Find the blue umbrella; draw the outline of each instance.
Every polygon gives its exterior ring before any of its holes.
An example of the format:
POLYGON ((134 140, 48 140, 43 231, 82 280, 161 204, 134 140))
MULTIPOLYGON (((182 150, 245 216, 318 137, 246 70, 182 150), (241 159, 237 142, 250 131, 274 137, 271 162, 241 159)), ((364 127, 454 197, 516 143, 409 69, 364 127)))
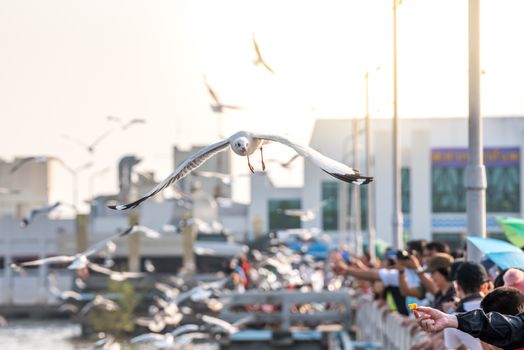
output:
POLYGON ((524 252, 519 248, 505 241, 492 238, 472 237, 468 237, 467 240, 473 244, 479 251, 496 264, 499 268, 504 269, 511 267, 515 267, 524 268, 524 252))

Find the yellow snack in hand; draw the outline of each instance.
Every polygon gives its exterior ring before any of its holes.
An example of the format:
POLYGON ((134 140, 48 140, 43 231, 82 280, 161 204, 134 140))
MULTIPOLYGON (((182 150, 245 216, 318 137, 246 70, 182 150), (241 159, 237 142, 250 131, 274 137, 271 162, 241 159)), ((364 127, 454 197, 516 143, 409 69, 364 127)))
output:
POLYGON ((417 304, 415 303, 411 303, 413 304, 408 304, 408 307, 412 310, 416 309, 417 308, 417 304))

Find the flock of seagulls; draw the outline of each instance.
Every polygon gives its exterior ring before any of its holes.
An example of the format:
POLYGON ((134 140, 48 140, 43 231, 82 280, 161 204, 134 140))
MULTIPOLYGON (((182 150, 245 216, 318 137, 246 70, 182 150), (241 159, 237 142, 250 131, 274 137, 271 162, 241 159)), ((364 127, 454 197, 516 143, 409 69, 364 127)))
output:
MULTIPOLYGON (((115 271, 107 267, 91 262, 90 258, 107 250, 110 256, 115 252, 114 245, 120 238, 133 234, 142 234, 149 238, 156 239, 159 234, 150 228, 136 225, 128 228, 122 232, 112 235, 94 244, 83 252, 70 256, 53 257, 15 264, 11 267, 22 269, 26 267, 47 264, 57 264, 53 268, 81 269, 86 268, 111 280, 122 281, 129 279, 153 279, 153 296, 151 303, 141 315, 134 315, 134 322, 143 332, 128 340, 128 344, 144 344, 160 349, 188 349, 196 343, 213 343, 220 337, 234 334, 248 327, 260 327, 255 314, 230 323, 220 317, 220 313, 237 292, 242 290, 232 275, 217 275, 215 280, 208 282, 191 282, 178 275, 169 277, 152 275, 154 268, 138 273, 115 271)), ((304 291, 318 291, 326 288, 333 290, 342 286, 342 282, 338 276, 328 276, 324 274, 323 261, 318 261, 293 251, 283 244, 273 242, 268 248, 260 250, 252 249, 249 254, 252 265, 248 273, 253 288, 263 291, 275 291, 293 288, 299 288, 304 291)), ((57 285, 55 271, 48 275, 49 292, 62 302, 59 310, 74 315, 81 320, 89 316, 95 308, 99 313, 113 313, 122 311, 122 305, 109 294, 99 293, 85 293, 81 290, 86 287, 85 282, 77 280, 75 290, 60 290, 57 285), (90 299, 86 299, 86 294, 91 294, 90 299)), ((101 334, 99 339, 92 345, 91 349, 119 350, 123 349, 123 343, 110 334, 101 334)), ((306 313, 325 306, 311 304, 303 306, 297 312, 306 313)))
MULTIPOLYGON (((197 340, 210 340, 215 333, 233 334, 256 320, 254 316, 232 323, 216 317, 227 301, 231 292, 236 290, 229 276, 213 282, 199 283, 191 288, 180 278, 172 279, 168 282, 155 282, 156 296, 146 316, 136 317, 135 324, 149 329, 149 333, 139 335, 129 340, 130 344, 147 343, 157 348, 176 348, 191 344, 197 340), (196 305, 205 309, 207 314, 195 314, 196 305), (184 322, 189 318, 198 320, 199 324, 184 322)), ((324 155, 313 148, 299 144, 279 135, 254 133, 245 131, 238 131, 229 137, 201 149, 190 156, 159 184, 138 199, 130 203, 107 206, 116 210, 126 210, 134 208, 177 182, 192 172, 196 176, 217 178, 225 184, 231 183, 231 176, 214 172, 195 170, 206 161, 221 152, 231 149, 235 154, 246 158, 249 172, 256 173, 250 159, 256 151, 260 152, 262 171, 266 169, 263 148, 267 144, 276 143, 286 146, 297 153, 289 160, 279 164, 287 169, 300 156, 310 161, 323 171, 341 181, 357 185, 364 185, 373 181, 373 177, 360 175, 359 171, 324 155)), ((111 258, 116 249, 116 241, 132 234, 142 234, 149 239, 157 239, 162 236, 159 232, 144 226, 135 225, 95 243, 82 252, 72 255, 54 256, 11 264, 11 269, 22 274, 25 268, 44 265, 78 271, 87 269, 115 281, 145 278, 156 270, 151 260, 146 260, 144 266, 145 272, 130 272, 111 270, 111 258), (107 257, 103 266, 89 260, 95 255, 107 257)), ((315 261, 307 260, 283 246, 278 246, 264 254, 255 250, 252 255, 256 264, 250 272, 250 277, 260 290, 278 290, 297 285, 312 289, 322 288, 325 281, 315 261)), ((50 273, 48 277, 50 293, 62 301, 61 310, 73 313, 81 318, 85 317, 94 309, 117 313, 121 308, 118 302, 98 293, 88 302, 80 306, 85 300, 82 294, 73 290, 62 291, 57 286, 56 277, 50 273)), ((49 214, 66 203, 56 202, 50 205, 33 209, 19 222, 22 229, 30 225, 37 216, 49 214)), ((67 135, 61 137, 83 147, 88 153, 93 154, 100 143, 115 130, 109 129, 88 143, 67 135)), ((226 109, 237 110, 239 106, 223 103, 204 77, 204 82, 213 101, 211 107, 214 112, 221 113, 226 109)), ((113 336, 103 334, 91 349, 121 350, 120 344, 113 336)), ((319 207, 308 210, 284 210, 285 215, 299 217, 304 221, 311 220, 315 214, 326 202, 322 202, 319 207)), ((133 125, 146 123, 144 119, 124 119, 108 115, 108 121, 119 125, 121 130, 126 130, 133 125)), ((261 66, 274 75, 274 71, 264 59, 254 34, 252 40, 256 55, 255 66, 261 66)), ((53 159, 63 163, 60 159, 52 157, 26 157, 19 162, 10 170, 12 174, 30 161, 41 162, 53 159)), ((78 289, 85 288, 85 282, 80 278, 75 281, 78 289)))

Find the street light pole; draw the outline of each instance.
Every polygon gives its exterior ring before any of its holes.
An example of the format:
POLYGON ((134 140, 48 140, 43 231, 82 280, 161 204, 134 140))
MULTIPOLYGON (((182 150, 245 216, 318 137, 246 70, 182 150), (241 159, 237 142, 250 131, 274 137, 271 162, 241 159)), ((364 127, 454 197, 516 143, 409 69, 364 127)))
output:
POLYGON ((401 187, 401 151, 399 135, 399 122, 397 100, 397 4, 397 0, 393 0, 393 200, 392 235, 392 246, 400 250, 403 246, 403 217, 401 209, 402 208, 401 187))
MULTIPOLYGON (((374 217, 374 185, 372 183, 367 185, 367 217, 368 239, 368 247, 370 259, 372 262, 376 262, 376 252, 375 247, 376 235, 374 217)), ((372 156, 371 123, 371 119, 369 109, 369 71, 366 71, 365 76, 365 109, 366 147, 366 174, 371 174, 367 176, 372 176, 372 156)))
MULTIPOLYGON (((469 148, 468 153, 468 164, 466 168, 466 175, 465 182, 467 206, 468 236, 486 237, 486 218, 485 195, 487 184, 484 164, 483 159, 483 125, 480 113, 480 12, 480 0, 469 0, 469 93, 468 144, 469 148)), ((475 249, 467 249, 468 255, 468 260, 476 261, 480 261, 480 253, 475 249)))
MULTIPOLYGON (((362 246, 361 215, 360 190, 360 186, 352 186, 352 204, 351 208, 354 221, 353 221, 355 249, 355 254, 358 256, 362 256, 362 246)), ((354 166, 358 169, 360 168, 359 163, 359 153, 360 149, 359 144, 359 118, 354 118, 353 121, 353 162, 354 166)))

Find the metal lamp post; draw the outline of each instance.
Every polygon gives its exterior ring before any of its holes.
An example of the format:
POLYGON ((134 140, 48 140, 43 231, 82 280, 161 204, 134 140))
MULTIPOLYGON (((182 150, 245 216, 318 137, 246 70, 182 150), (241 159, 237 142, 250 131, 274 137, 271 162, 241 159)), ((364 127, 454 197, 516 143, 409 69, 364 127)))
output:
POLYGON ((397 12, 398 0, 393 0, 393 158, 393 204, 392 227, 392 243, 395 248, 401 249, 403 245, 403 223, 401 189, 401 151, 399 135, 399 121, 397 103, 397 12))
MULTIPOLYGON (((480 69, 480 9, 479 0, 469 0, 469 107, 468 130, 468 164, 466 168, 466 176, 465 180, 466 194, 466 201, 468 229, 468 235, 473 236, 486 237, 486 217, 485 194, 487 184, 483 156, 482 119, 480 113, 480 78, 481 74, 480 69)), ((468 260, 480 261, 480 253, 475 249, 467 249, 468 253, 468 260)))

